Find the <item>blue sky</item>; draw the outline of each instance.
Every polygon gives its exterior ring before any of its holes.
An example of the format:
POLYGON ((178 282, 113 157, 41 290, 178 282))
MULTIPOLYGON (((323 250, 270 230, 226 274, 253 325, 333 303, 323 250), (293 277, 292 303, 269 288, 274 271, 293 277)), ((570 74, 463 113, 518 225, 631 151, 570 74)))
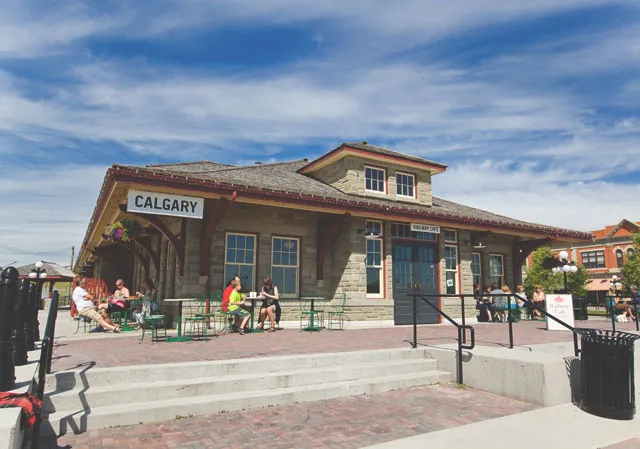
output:
POLYGON ((114 163, 141 164, 206 159, 229 163, 265 162, 318 156, 344 141, 364 141, 449 164, 449 170, 433 179, 434 192, 441 197, 525 220, 588 231, 627 218, 640 221, 640 5, 637 1, 575 0, 407 0, 400 2, 377 0, 337 1, 264 0, 42 1, 0 0, 0 229, 0 265, 31 262, 39 258, 68 264, 70 247, 80 245, 107 167, 114 163))

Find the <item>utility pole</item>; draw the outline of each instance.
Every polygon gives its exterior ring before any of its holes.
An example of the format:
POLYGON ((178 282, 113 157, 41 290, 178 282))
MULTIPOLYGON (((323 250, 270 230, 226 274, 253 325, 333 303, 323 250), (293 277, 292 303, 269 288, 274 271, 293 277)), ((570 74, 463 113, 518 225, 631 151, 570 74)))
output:
POLYGON ((72 271, 74 267, 73 268, 74 258, 75 246, 72 246, 71 251, 70 268, 72 271))

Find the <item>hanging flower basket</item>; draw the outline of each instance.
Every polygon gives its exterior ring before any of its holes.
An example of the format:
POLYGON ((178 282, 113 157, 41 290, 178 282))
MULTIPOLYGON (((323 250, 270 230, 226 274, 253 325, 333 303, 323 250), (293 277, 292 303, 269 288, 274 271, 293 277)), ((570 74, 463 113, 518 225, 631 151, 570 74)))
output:
POLYGON ((135 236, 141 232, 141 228, 135 220, 121 220, 106 226, 103 236, 105 239, 113 241, 120 241, 129 242, 135 236))

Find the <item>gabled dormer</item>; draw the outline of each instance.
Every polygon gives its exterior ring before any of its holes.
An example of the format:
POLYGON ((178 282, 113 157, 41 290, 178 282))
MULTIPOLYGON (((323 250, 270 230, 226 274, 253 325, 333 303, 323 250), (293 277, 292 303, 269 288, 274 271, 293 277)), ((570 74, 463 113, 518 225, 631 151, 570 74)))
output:
POLYGON ((432 199, 431 177, 446 170, 446 165, 379 147, 369 145, 366 141, 361 143, 344 143, 335 149, 301 168, 297 171, 334 187, 347 194, 367 197, 388 199, 431 206, 432 199))

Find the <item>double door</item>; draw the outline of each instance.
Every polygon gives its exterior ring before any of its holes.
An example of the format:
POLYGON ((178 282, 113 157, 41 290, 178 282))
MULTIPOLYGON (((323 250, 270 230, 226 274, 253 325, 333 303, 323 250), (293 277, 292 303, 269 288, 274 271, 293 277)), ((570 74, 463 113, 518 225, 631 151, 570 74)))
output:
MULTIPOLYGON (((394 308, 394 320, 396 325, 413 324, 412 306, 413 300, 409 295, 413 293, 432 294, 438 294, 438 288, 437 245, 432 243, 393 242, 393 286, 394 308)), ((440 318, 436 311, 423 302, 422 298, 417 300, 417 320, 419 324, 432 324, 440 322, 440 318)), ((431 303, 438 306, 438 298, 428 298, 431 303)))

